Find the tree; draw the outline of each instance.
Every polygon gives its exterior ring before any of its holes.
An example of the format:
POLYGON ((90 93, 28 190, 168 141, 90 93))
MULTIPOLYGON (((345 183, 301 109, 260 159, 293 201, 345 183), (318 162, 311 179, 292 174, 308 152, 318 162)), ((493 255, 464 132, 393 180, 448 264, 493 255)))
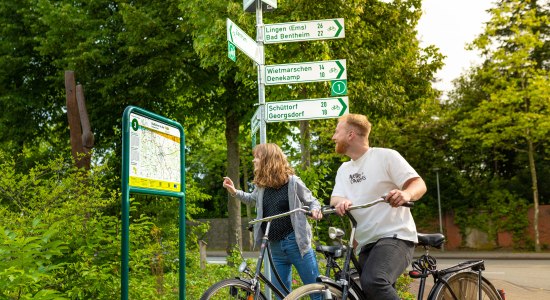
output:
MULTIPOLYGON (((528 161, 531 178, 532 195, 535 212, 534 226, 535 236, 535 250, 540 251, 538 224, 538 214, 539 196, 536 163, 536 146, 548 146, 550 127, 548 116, 550 112, 550 87, 548 63, 549 62, 548 43, 549 5, 539 6, 536 1, 504 0, 498 2, 496 7, 490 10, 492 17, 485 30, 471 45, 480 50, 487 59, 479 71, 483 84, 483 90, 489 97, 479 100, 479 105, 456 127, 465 139, 470 139, 480 142, 484 149, 499 149, 500 154, 509 151, 518 153, 525 152, 528 156, 528 161)), ((505 160, 505 156, 499 158, 505 160)))
POLYGON ((15 1, 2 1, 0 12, 2 20, 2 48, 0 82, 0 110, 13 112, 1 116, 0 123, 5 130, 0 133, 3 143, 16 153, 26 147, 33 148, 35 152, 45 152, 42 156, 68 149, 68 131, 64 104, 63 75, 66 70, 74 70, 77 81, 85 87, 91 125, 94 130, 96 149, 95 157, 99 160, 114 155, 118 158, 121 150, 120 122, 125 106, 134 105, 171 117, 179 115, 170 110, 178 100, 178 96, 189 94, 195 89, 195 79, 200 80, 200 71, 193 51, 191 37, 182 19, 178 7, 179 1, 117 1, 105 0, 83 1, 51 1, 37 0, 15 1))

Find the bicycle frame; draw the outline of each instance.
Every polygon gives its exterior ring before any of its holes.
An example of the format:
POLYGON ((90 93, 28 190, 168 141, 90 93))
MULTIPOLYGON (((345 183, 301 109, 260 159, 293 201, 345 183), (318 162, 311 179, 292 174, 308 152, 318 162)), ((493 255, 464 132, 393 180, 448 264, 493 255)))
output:
MULTIPOLYGON (((344 278, 334 282, 332 279, 325 277, 318 278, 324 283, 342 287, 342 300, 346 300, 348 297, 350 287, 356 291, 361 291, 361 287, 356 284, 350 277, 350 263, 352 263, 359 274, 361 274, 362 270, 357 258, 353 252, 353 244, 357 223, 356 219, 351 215, 350 211, 357 209, 367 208, 383 202, 388 203, 388 201, 383 197, 366 204, 351 206, 347 212, 346 210, 346 216, 348 217, 352 224, 348 245, 348 250, 346 253, 343 270, 344 278)), ((335 213, 336 211, 333 207, 328 209, 322 209, 323 215, 335 213)), ((355 293, 360 300, 366 300, 362 292, 355 293)), ((411 207, 414 203, 408 203, 407 207, 411 207)))
POLYGON ((255 296, 254 299, 258 299, 260 292, 260 281, 267 285, 275 294, 282 299, 289 293, 288 288, 284 285, 275 267, 269 246, 269 240, 268 236, 272 219, 273 220, 279 218, 284 217, 296 212, 302 212, 308 214, 310 214, 308 207, 304 206, 304 207, 295 209, 284 213, 260 219, 256 219, 249 222, 250 225, 262 222, 267 222, 265 233, 264 233, 260 247, 260 252, 256 269, 254 274, 251 279, 251 283, 255 292, 255 296), (266 252, 269 260, 268 262, 272 268, 278 283, 283 289, 283 291, 279 290, 261 271, 266 252))

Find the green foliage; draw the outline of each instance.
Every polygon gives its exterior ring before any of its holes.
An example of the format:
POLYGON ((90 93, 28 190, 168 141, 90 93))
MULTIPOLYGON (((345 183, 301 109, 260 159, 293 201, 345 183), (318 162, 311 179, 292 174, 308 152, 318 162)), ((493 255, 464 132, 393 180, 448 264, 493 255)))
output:
MULTIPOLYGON (((55 258, 61 257, 68 249, 64 242, 59 239, 58 223, 49 226, 38 219, 32 220, 29 225, 23 218, 17 218, 13 214, 10 224, 0 225, 0 296, 10 299, 65 299, 56 287, 55 271, 63 267, 64 263, 58 262, 55 258), (24 232, 20 227, 27 228, 24 232)), ((4 218, 9 217, 9 213, 2 211, 0 217, 4 218)))

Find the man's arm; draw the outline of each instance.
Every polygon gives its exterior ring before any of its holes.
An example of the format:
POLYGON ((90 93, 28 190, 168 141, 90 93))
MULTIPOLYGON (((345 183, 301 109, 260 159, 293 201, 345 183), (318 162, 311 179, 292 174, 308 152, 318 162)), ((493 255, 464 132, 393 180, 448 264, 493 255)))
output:
POLYGON ((393 207, 397 207, 402 205, 407 202, 414 201, 418 200, 424 195, 427 190, 425 183, 422 178, 418 177, 408 179, 405 183, 402 190, 395 189, 389 192, 386 198, 393 207))

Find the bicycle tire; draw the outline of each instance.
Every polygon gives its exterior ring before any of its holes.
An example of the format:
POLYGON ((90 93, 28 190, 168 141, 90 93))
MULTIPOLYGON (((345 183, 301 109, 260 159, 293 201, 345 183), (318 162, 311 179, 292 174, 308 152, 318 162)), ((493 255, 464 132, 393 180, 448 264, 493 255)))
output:
MULTIPOLYGON (((321 295, 321 299, 331 299, 331 298, 325 297, 327 292, 329 292, 333 300, 338 300, 342 298, 342 291, 337 287, 333 286, 323 283, 314 283, 310 284, 304 285, 294 290, 285 297, 284 300, 310 300, 310 296, 315 295, 321 295)), ((352 296, 347 298, 351 300, 356 298, 352 296)))
MULTIPOLYGON (((478 274, 470 271, 465 271, 452 274, 446 278, 448 286, 442 282, 438 282, 432 289, 428 298, 434 300, 455 300, 450 291, 449 286, 457 297, 459 299, 478 299, 478 274)), ((486 278, 482 277, 482 296, 481 300, 503 300, 496 289, 486 278)))
MULTIPOLYGON (((245 300, 253 299, 254 295, 254 292, 251 288, 250 283, 239 279, 228 279, 216 283, 206 290, 201 297, 200 300, 226 300, 230 299, 245 300)), ((260 292, 259 300, 266 300, 267 298, 260 292)))

